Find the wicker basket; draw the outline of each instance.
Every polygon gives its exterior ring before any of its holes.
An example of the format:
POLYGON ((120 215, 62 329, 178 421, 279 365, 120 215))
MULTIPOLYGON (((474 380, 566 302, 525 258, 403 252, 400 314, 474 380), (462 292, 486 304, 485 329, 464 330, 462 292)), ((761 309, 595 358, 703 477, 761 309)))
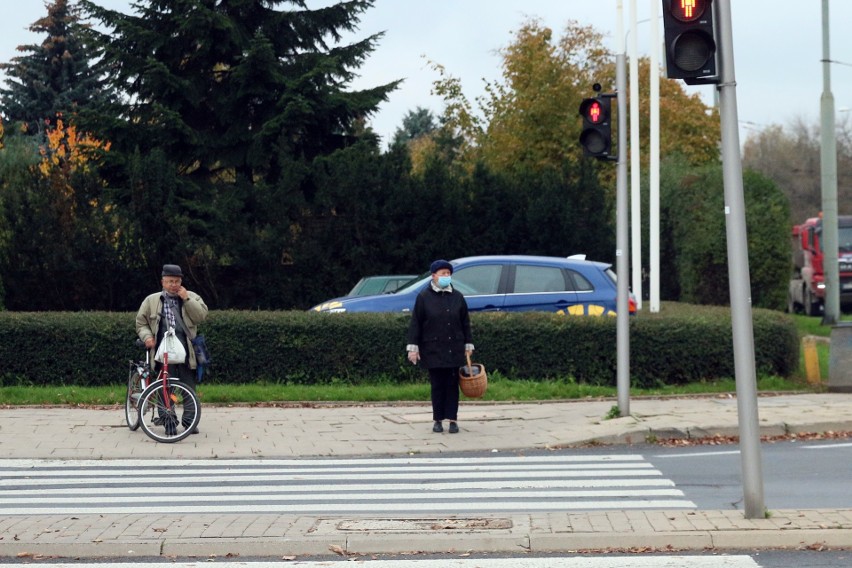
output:
POLYGON ((472 364, 469 354, 467 354, 467 365, 459 368, 459 382, 462 393, 469 398, 480 398, 485 394, 487 387, 487 376, 484 366, 480 364, 472 364))

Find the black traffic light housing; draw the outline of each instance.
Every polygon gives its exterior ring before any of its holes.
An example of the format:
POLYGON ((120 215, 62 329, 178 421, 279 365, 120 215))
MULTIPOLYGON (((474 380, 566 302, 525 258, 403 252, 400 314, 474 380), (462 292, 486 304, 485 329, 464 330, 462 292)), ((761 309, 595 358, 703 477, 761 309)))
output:
POLYGON ((713 14, 713 0, 662 0, 664 28, 667 78, 682 79, 688 84, 703 84, 718 83, 716 60, 717 47, 713 14))
POLYGON ((612 137, 611 112, 611 95, 604 94, 593 98, 587 98, 582 101, 578 111, 582 117, 582 130, 579 140, 584 152, 584 156, 593 157, 601 159, 611 159, 612 137))

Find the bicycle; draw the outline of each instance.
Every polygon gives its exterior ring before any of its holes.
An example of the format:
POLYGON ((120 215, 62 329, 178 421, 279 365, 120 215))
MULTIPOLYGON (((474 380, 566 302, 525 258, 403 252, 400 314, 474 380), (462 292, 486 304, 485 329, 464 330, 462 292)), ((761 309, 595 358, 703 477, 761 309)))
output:
MULTIPOLYGON (((125 417, 128 426, 133 432, 141 426, 146 435, 156 441, 164 443, 173 443, 183 439, 192 433, 200 421, 201 408, 199 399, 193 389, 177 379, 170 379, 168 373, 168 358, 166 354, 160 373, 154 379, 150 364, 150 352, 146 349, 145 361, 130 361, 130 365, 125 406, 125 417)), ((136 346, 144 349, 144 343, 137 338, 136 346)))

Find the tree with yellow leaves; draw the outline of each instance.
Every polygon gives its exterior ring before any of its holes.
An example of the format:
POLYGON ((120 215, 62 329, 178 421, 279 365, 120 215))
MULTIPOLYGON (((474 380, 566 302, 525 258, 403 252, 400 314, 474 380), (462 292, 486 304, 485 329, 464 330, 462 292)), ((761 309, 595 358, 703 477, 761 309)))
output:
POLYGON ((99 173, 100 153, 109 150, 109 145, 78 131, 76 127, 60 118, 54 122, 42 121, 37 125, 42 135, 29 136, 22 130, 9 133, 0 152, 0 276, 6 287, 5 305, 9 309, 72 309, 82 304, 104 309, 109 307, 109 295, 103 293, 104 285, 97 283, 92 266, 106 267, 115 264, 117 253, 116 216, 103 198, 104 185, 99 173), (35 300, 23 291, 36 288, 41 291, 35 300))
MULTIPOLYGON (((510 45, 502 50, 502 80, 486 83, 486 94, 476 100, 476 109, 465 96, 460 81, 438 64, 432 64, 440 76, 434 83, 433 92, 445 100, 443 124, 461 136, 459 159, 471 163, 479 160, 496 171, 513 170, 520 166, 538 168, 559 168, 564 160, 582 160, 578 140, 582 124, 578 109, 582 99, 593 95, 592 84, 601 83, 605 91, 614 91, 614 56, 603 47, 601 34, 591 27, 570 20, 561 38, 555 38, 552 30, 533 19, 521 26, 510 45)), ((680 153, 696 165, 718 160, 719 125, 718 114, 706 106, 697 95, 687 95, 678 81, 662 79, 660 91, 661 135, 661 154, 680 153)), ((640 61, 640 103, 643 155, 647 155, 647 123, 649 108, 646 90, 650 69, 647 58, 640 61)))
POLYGON ((45 141, 39 148, 41 159, 39 166, 39 170, 45 178, 51 178, 57 175, 61 175, 67 184, 71 175, 77 172, 91 172, 91 161, 97 158, 98 151, 109 151, 110 145, 109 141, 105 143, 86 133, 80 133, 75 125, 66 123, 60 114, 53 125, 50 120, 45 120, 45 141))

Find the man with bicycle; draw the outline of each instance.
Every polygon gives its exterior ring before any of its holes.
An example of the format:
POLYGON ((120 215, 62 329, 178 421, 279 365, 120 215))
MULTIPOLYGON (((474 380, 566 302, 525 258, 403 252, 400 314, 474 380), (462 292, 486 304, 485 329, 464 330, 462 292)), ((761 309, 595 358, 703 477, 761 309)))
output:
MULTIPOLYGON (((208 309, 202 298, 197 294, 186 289, 182 284, 182 271, 180 265, 166 264, 162 268, 161 280, 162 290, 145 297, 136 316, 136 332, 151 354, 150 361, 154 361, 154 355, 166 332, 172 329, 186 350, 187 358, 183 364, 169 364, 169 376, 178 379, 194 390, 196 386, 196 369, 197 365, 194 350, 190 340, 197 335, 197 326, 207 318, 208 309)), ((159 372, 162 364, 158 362, 155 366, 155 373, 159 372)), ((198 433, 197 427, 192 433, 198 433)))

